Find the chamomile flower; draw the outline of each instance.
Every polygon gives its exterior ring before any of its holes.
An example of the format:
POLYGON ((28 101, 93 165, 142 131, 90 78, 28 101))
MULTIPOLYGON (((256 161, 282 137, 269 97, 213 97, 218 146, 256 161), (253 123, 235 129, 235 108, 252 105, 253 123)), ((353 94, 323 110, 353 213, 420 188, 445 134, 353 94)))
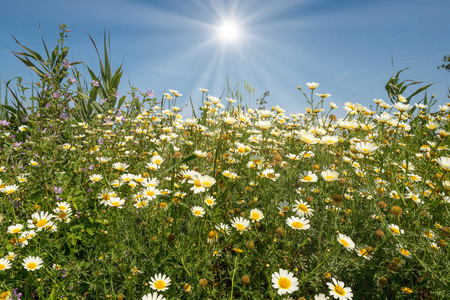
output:
POLYGON ((143 300, 166 300, 166 298, 161 295, 158 295, 157 292, 153 292, 155 293, 149 293, 143 296, 142 299, 143 300))
POLYGON ((12 265, 11 264, 9 260, 5 258, 0 258, 0 271, 4 271, 11 268, 12 265))
POLYGON ((208 196, 205 197, 204 201, 207 205, 212 207, 213 206, 216 204, 216 199, 213 197, 208 195, 208 196))
POLYGON ((338 172, 331 170, 324 170, 326 171, 322 171, 321 174, 322 178, 327 182, 330 183, 334 181, 338 180, 339 174, 338 172))
POLYGON ((436 161, 441 167, 444 171, 450 172, 450 158, 448 157, 439 157, 436 161))
POLYGON ((271 278, 272 280, 272 286, 274 289, 278 289, 278 291, 277 291, 279 295, 283 295, 287 293, 290 294, 298 290, 298 280, 294 275, 294 274, 286 270, 280 268, 278 272, 273 273, 271 278))
POLYGON ((287 201, 283 201, 278 204, 278 210, 281 212, 285 213, 289 211, 290 209, 290 205, 287 201))
POLYGON ((232 226, 236 228, 240 233, 242 233, 247 230, 250 226, 250 222, 246 219, 242 217, 236 217, 231 220, 231 222, 232 226))
POLYGON ((124 163, 115 163, 112 165, 112 169, 113 168, 119 171, 125 171, 129 166, 128 164, 124 163))
POLYGON ((310 206, 305 202, 301 200, 296 200, 294 205, 293 206, 293 211, 300 217, 309 217, 313 215, 314 210, 312 210, 310 206))
POLYGON ((310 228, 309 220, 305 219, 304 217, 300 218, 294 216, 292 217, 287 218, 286 223, 292 228, 296 230, 305 230, 310 228))
POLYGON ((16 225, 12 225, 8 227, 8 231, 6 231, 10 234, 17 234, 21 232, 23 230, 24 226, 21 224, 14 224, 16 225))
POLYGON ((407 248, 400 244, 397 244, 397 249, 400 253, 401 254, 406 257, 408 258, 412 258, 412 255, 410 251, 406 249, 407 248))
POLYGON ((125 205, 125 200, 118 197, 111 197, 110 200, 106 201, 105 204, 112 207, 123 208, 124 203, 125 205))
POLYGON ((317 182, 318 178, 316 174, 314 174, 311 170, 300 175, 300 181, 303 182, 313 182, 311 183, 317 182))
POLYGON ((36 228, 38 232, 46 228, 51 228, 53 224, 54 223, 50 220, 55 217, 54 215, 49 213, 50 212, 46 212, 40 211, 42 212, 36 212, 31 215, 32 219, 27 221, 27 227, 30 228, 36 228))
POLYGON ((361 154, 369 156, 373 154, 379 147, 374 144, 370 142, 360 142, 355 144, 356 150, 361 154))
POLYGON ((358 247, 355 249, 358 255, 359 256, 360 256, 368 260, 372 259, 371 258, 371 256, 365 247, 358 247))
POLYGON ((250 218, 252 222, 258 222, 264 218, 264 216, 261 210, 255 208, 250 211, 250 218))
POLYGON ((33 272, 39 269, 43 266, 44 261, 39 257, 35 256, 29 256, 24 259, 22 264, 24 268, 28 271, 33 271, 33 272))
POLYGON ((202 207, 198 206, 195 206, 191 208, 191 211, 194 216, 199 217, 203 217, 205 213, 205 211, 202 207))
POLYGON ((8 195, 12 195, 13 194, 18 190, 19 186, 18 186, 14 184, 15 185, 8 185, 1 188, 0 187, 0 191, 8 195))
POLYGON ((92 182, 96 183, 100 181, 102 178, 103 180, 103 176, 99 174, 94 174, 89 177, 89 178, 92 182))
POLYGON ((404 230, 400 229, 398 225, 392 224, 391 223, 388 227, 390 231, 391 231, 393 235, 399 235, 404 233, 404 230))
POLYGON ((340 234, 339 232, 337 239, 339 243, 340 243, 349 251, 353 250, 355 247, 355 245, 351 238, 343 234, 340 234))
POLYGON ((345 300, 349 300, 353 298, 353 294, 351 288, 349 287, 344 287, 344 283, 340 281, 338 281, 334 278, 332 278, 332 282, 327 284, 330 290, 329 292, 330 296, 334 296, 334 299, 345 300))
POLYGON ((170 285, 171 283, 171 278, 163 274, 159 273, 151 278, 149 282, 151 288, 158 291, 166 291, 170 285))

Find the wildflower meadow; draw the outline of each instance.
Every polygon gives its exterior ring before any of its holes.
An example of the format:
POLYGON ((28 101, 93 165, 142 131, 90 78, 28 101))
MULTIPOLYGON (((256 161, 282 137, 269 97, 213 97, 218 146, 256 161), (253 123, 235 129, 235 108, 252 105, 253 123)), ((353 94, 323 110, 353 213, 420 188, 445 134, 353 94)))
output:
POLYGON ((57 45, 40 54, 17 41, 22 50, 13 54, 34 72, 38 80, 26 85, 21 77, 2 83, 0 113, 0 299, 390 299, 447 299, 450 286, 449 238, 450 234, 450 104, 436 105, 445 95, 427 95, 428 85, 399 80, 404 72, 395 73, 386 85, 386 99, 375 99, 370 107, 348 102, 339 108, 323 85, 314 82, 298 84, 298 101, 302 113, 292 113, 271 104, 268 93, 257 99, 247 99, 253 89, 247 82, 228 89, 221 95, 211 95, 207 89, 201 89, 201 107, 194 107, 192 99, 175 90, 162 91, 158 96, 153 90, 142 91, 132 86, 126 95, 118 95, 123 68, 112 69, 107 47, 98 47, 99 71, 68 59, 69 48, 65 44, 69 29, 62 23, 57 45), (181 99, 193 105, 179 106, 181 99))

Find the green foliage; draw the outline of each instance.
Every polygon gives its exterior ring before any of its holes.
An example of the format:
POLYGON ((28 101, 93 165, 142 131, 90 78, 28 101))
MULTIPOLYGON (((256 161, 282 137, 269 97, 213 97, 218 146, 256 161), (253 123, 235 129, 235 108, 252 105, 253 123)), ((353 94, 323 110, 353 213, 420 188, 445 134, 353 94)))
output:
MULTIPOLYGON (((419 82, 411 80, 406 80, 400 81, 399 76, 404 71, 409 68, 404 69, 399 71, 393 75, 385 85, 385 89, 392 104, 394 104, 398 101, 400 95, 404 95, 407 88, 417 84, 421 84, 424 82, 419 82)), ((410 96, 405 96, 406 100, 406 104, 410 103, 411 99, 415 96, 425 91, 430 87, 433 83, 420 87, 409 95, 410 96)))

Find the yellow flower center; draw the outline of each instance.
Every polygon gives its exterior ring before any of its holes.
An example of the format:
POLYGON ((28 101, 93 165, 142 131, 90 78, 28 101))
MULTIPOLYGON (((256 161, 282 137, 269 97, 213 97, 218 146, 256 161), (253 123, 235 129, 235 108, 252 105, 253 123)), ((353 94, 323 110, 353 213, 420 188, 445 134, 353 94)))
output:
POLYGON ((395 234, 399 234, 401 232, 396 228, 393 227, 389 229, 395 234))
POLYGON ((325 179, 326 181, 330 181, 334 180, 334 176, 333 176, 328 175, 328 177, 327 175, 325 179))
POLYGON ((194 213, 195 215, 199 216, 203 213, 199 210, 195 210, 194 213))
POLYGON ((120 202, 116 201, 110 203, 112 204, 110 205, 115 206, 119 206, 120 204, 120 202))
POLYGON ((0 294, 0 299, 7 299, 9 297, 10 293, 11 292, 6 291, 0 294))
POLYGON ((291 224, 294 228, 299 229, 300 229, 304 226, 303 223, 299 222, 292 222, 291 224))
POLYGON ((40 220, 35 224, 39 227, 43 227, 47 224, 47 220, 46 219, 42 219, 40 220))
POLYGON ((154 196, 155 194, 155 192, 151 190, 150 191, 146 191, 146 195, 149 196, 154 196))
POLYGON ((275 174, 271 173, 268 173, 266 176, 271 179, 275 178, 276 177, 275 174))
POLYGON ((161 290, 165 288, 166 284, 164 281, 160 280, 159 280, 155 282, 154 285, 155 288, 161 290))
POLYGON ((14 190, 8 190, 7 193, 9 195, 13 194, 14 192, 14 190))
POLYGON ((139 202, 136 204, 138 205, 136 206, 141 208, 145 206, 145 203, 143 202, 139 202))
POLYGON ((424 234, 426 237, 431 238, 433 237, 433 234, 431 232, 425 231, 424 234))
POLYGON ((367 250, 363 248, 362 250, 361 248, 359 252, 361 256, 367 256, 368 255, 367 250))
POLYGON ((338 295, 343 296, 346 294, 345 290, 341 287, 338 285, 337 284, 334 288, 334 290, 338 295))
POLYGON ((203 181, 202 185, 205 187, 210 187, 211 186, 211 182, 207 181, 203 181))
POLYGON ((0 270, 4 270, 6 267, 4 264, 0 264, 0 270))
POLYGON ((403 248, 400 249, 401 254, 406 255, 404 256, 409 256, 410 254, 411 253, 407 250, 403 248))
POLYGON ((206 201, 206 204, 210 205, 214 204, 213 200, 211 199, 206 199, 205 203, 206 201))
POLYGON ((16 234, 20 232, 21 230, 18 228, 16 228, 12 230, 12 233, 16 234))
POLYGON ((110 196, 107 194, 105 194, 102 196, 103 200, 110 200, 110 196))
POLYGON ((241 231, 245 229, 245 226, 242 224, 236 224, 236 228, 241 231))
POLYGON ((304 212, 308 212, 308 210, 307 206, 303 204, 299 204, 297 208, 302 211, 304 212))
POLYGON ((308 175, 304 177, 303 176, 303 180, 307 181, 311 181, 312 179, 313 178, 309 175, 308 175))
POLYGON ((288 278, 284 277, 281 277, 278 281, 278 285, 283 289, 289 289, 291 286, 291 282, 288 278))
POLYGON ((253 212, 251 217, 252 217, 253 220, 259 220, 260 216, 260 214, 256 212, 253 212))
POLYGON ((194 186, 198 188, 201 187, 202 187, 202 182, 201 184, 200 179, 199 181, 198 179, 194 181, 194 186))
POLYGON ((340 239, 340 241, 339 239, 340 243, 346 247, 350 246, 349 245, 349 243, 344 239, 340 239))
POLYGON ((31 270, 32 270, 36 269, 37 265, 36 263, 32 262, 31 262, 27 264, 27 268, 31 270))

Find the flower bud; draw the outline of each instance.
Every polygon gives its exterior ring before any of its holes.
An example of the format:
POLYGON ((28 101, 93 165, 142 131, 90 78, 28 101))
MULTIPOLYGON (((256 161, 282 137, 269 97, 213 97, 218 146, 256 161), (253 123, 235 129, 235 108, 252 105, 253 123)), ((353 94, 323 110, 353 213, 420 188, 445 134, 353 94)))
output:
POLYGON ((208 280, 203 278, 204 279, 200 279, 199 284, 199 285, 201 288, 205 288, 207 286, 208 282, 208 280))
POLYGON ((248 275, 245 275, 241 277, 241 281, 243 285, 246 285, 250 283, 250 279, 248 275))

